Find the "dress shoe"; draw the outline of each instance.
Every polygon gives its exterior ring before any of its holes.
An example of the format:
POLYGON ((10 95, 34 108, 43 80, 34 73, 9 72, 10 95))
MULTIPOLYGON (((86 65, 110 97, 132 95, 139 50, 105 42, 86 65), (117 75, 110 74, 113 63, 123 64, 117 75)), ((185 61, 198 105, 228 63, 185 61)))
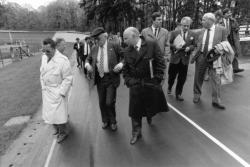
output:
POLYGON ((184 98, 180 95, 176 95, 176 100, 180 101, 184 101, 184 98))
POLYGON ((243 72, 245 70, 243 69, 239 69, 241 68, 237 69, 234 69, 233 72, 236 73, 243 72))
POLYGON ((170 95, 171 95, 171 89, 168 89, 167 94, 170 95))
POLYGON ((57 139, 57 143, 60 143, 64 141, 68 136, 68 134, 64 133, 60 133, 62 134, 58 134, 57 139))
POLYGON ((140 134, 138 135, 133 135, 131 139, 130 138, 130 143, 131 145, 135 144, 138 140, 139 139, 143 136, 140 134))
POLYGON ((116 131, 117 129, 117 124, 111 124, 110 127, 112 131, 116 131))
POLYGON ((147 117, 147 122, 150 126, 152 123, 152 117, 147 117))
POLYGON ((109 125, 107 122, 104 122, 102 125, 103 130, 104 129, 107 129, 109 125))
POLYGON ((197 103, 201 100, 200 99, 199 97, 195 97, 194 99, 193 97, 193 102, 196 103, 197 103))
POLYGON ((221 104, 213 102, 212 105, 213 107, 224 110, 225 108, 226 107, 221 104))

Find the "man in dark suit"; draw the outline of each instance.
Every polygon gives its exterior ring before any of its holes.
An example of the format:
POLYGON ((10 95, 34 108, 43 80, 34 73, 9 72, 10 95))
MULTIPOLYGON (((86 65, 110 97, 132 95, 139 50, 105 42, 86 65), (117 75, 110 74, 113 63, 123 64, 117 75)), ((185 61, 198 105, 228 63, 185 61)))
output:
POLYGON ((223 21, 225 26, 226 27, 228 36, 227 37, 228 41, 231 45, 233 48, 235 52, 235 56, 233 61, 232 63, 233 67, 233 71, 234 73, 238 73, 244 71, 244 69, 239 68, 238 57, 241 56, 240 38, 239 37, 239 25, 235 18, 232 17, 232 13, 230 9, 227 8, 223 10, 224 17, 223 21))
POLYGON ((82 67, 81 59, 83 56, 83 51, 82 47, 83 49, 83 44, 81 43, 79 38, 76 38, 76 42, 73 47, 74 50, 76 50, 76 55, 77 63, 77 67, 83 68, 82 67))
POLYGON ((169 77, 168 78, 168 94, 171 94, 171 90, 177 76, 178 75, 176 87, 175 91, 176 99, 180 101, 184 100, 182 96, 181 96, 184 84, 186 80, 188 68, 189 61, 191 52, 194 50, 195 44, 195 35, 192 31, 188 30, 190 29, 190 25, 192 21, 190 17, 183 17, 181 21, 181 28, 182 29, 171 32, 170 43, 171 55, 168 73, 169 77), (175 40, 177 36, 181 36, 185 42, 184 46, 182 46, 178 48, 180 46, 175 46, 174 41, 175 40))
POLYGON ((151 124, 152 118, 154 115, 160 112, 168 111, 167 103, 162 89, 161 82, 163 80, 164 72, 166 66, 164 62, 164 58, 159 46, 156 41, 146 41, 143 36, 141 39, 139 36, 139 32, 135 27, 130 27, 125 30, 123 35, 124 41, 128 46, 124 51, 124 75, 125 83, 129 89, 129 116, 131 117, 132 125, 132 137, 129 144, 135 144, 136 142, 141 136, 142 117, 147 117, 148 124, 151 124))
POLYGON ((203 15, 202 22, 203 28, 202 30, 198 37, 197 43, 197 47, 196 48, 192 54, 192 58, 191 63, 197 62, 195 64, 194 90, 193 88, 194 93, 194 97, 193 101, 194 103, 198 103, 200 101, 201 91, 202 86, 205 72, 208 67, 209 69, 209 74, 212 87, 212 106, 219 109, 225 109, 225 106, 221 104, 220 93, 221 82, 220 78, 220 74, 218 74, 215 68, 208 66, 207 62, 206 57, 208 53, 215 45, 227 40, 226 30, 223 26, 215 25, 215 20, 216 22, 215 15, 212 13, 207 13, 203 15))
POLYGON ((102 128, 105 129, 110 126, 111 130, 115 131, 117 129, 116 114, 115 108, 117 87, 119 86, 120 82, 120 72, 123 67, 123 60, 121 56, 121 49, 119 44, 115 44, 107 42, 107 34, 102 27, 100 27, 93 30, 91 37, 95 38, 97 45, 94 46, 86 60, 85 67, 92 76, 94 82, 97 86, 98 95, 99 99, 99 104, 101 112, 102 121, 103 123, 102 128))

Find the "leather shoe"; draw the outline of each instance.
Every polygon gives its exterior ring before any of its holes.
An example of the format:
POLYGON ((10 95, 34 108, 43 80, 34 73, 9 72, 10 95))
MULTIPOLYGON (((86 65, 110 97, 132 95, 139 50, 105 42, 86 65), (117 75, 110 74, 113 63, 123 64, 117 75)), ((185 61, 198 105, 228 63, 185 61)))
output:
POLYGON ((130 141, 131 146, 132 145, 135 144, 138 140, 139 139, 143 136, 140 134, 138 135, 133 135, 130 141))
POLYGON ((225 108, 226 107, 221 104, 213 102, 212 105, 213 107, 224 110, 225 108))
POLYGON ((117 129, 117 124, 111 124, 110 127, 112 131, 116 131, 117 129))
POLYGON ((196 103, 198 103, 200 100, 200 98, 198 97, 194 98, 193 97, 193 102, 196 103))
POLYGON ((150 126, 152 123, 152 117, 147 117, 147 122, 150 126))
POLYGON ((239 69, 241 68, 237 69, 234 69, 233 72, 236 73, 243 72, 245 70, 243 69, 239 69))
POLYGON ((58 134, 57 139, 57 143, 60 143, 64 141, 68 136, 68 134, 64 133, 60 133, 62 134, 58 134))
POLYGON ((107 129, 109 125, 107 122, 104 122, 102 125, 103 130, 104 129, 107 129))
POLYGON ((176 95, 176 100, 180 101, 184 101, 184 98, 180 95, 176 95))

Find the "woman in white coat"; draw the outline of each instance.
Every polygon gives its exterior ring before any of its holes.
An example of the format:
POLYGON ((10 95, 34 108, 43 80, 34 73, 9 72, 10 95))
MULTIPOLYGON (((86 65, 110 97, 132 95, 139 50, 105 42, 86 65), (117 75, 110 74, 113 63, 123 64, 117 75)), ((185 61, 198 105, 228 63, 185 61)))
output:
POLYGON ((54 125, 56 131, 58 143, 64 140, 68 135, 65 130, 68 119, 68 93, 71 86, 73 77, 72 74, 70 63, 67 57, 60 53, 56 48, 56 43, 52 39, 48 38, 43 41, 43 52, 46 53, 42 55, 42 59, 40 71, 40 77, 42 92, 42 97, 43 101, 42 108, 42 118, 44 119, 45 123, 54 125))

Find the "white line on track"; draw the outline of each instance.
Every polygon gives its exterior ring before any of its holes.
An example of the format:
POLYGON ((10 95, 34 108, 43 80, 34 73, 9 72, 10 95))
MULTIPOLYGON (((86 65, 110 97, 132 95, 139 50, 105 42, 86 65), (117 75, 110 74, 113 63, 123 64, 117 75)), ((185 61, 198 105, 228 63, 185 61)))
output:
POLYGON ((53 140, 48 156, 46 160, 46 162, 44 166, 45 167, 49 167, 50 160, 51 160, 54 149, 57 141, 58 140, 54 139, 53 140))
POLYGON ((192 125, 196 128, 202 133, 216 144, 232 157, 242 165, 245 167, 250 167, 250 164, 247 162, 245 160, 235 153, 221 142, 206 131, 193 121, 169 103, 168 102, 169 107, 171 107, 176 113, 182 117, 192 125))

